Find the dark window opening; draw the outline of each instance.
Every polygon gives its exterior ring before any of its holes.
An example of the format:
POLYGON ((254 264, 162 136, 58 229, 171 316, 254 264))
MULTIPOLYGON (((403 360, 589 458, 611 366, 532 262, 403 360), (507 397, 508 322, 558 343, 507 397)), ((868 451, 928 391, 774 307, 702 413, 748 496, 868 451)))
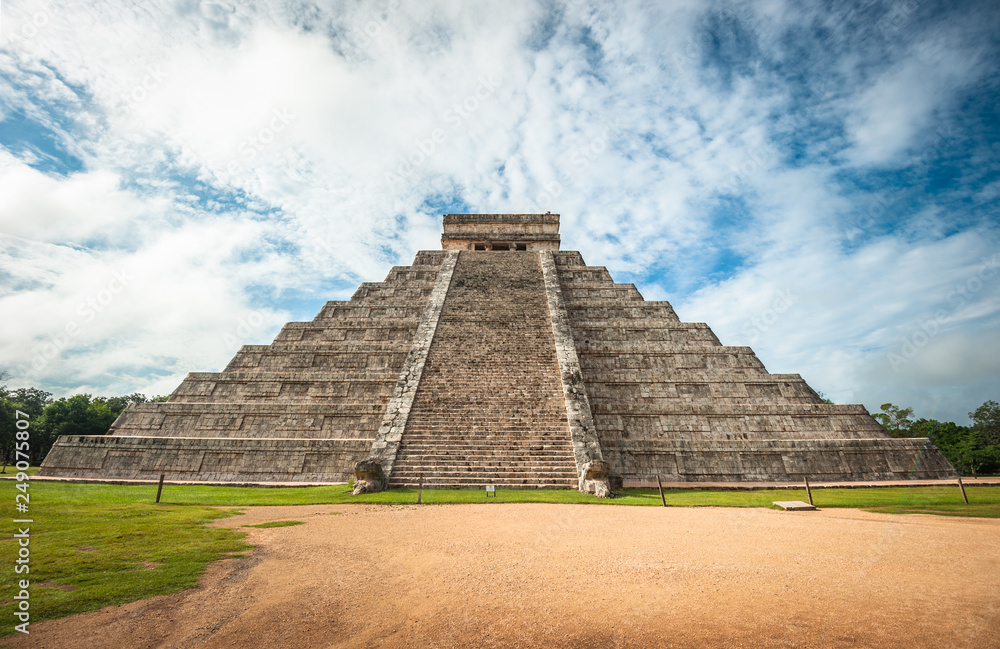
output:
POLYGON ((526 251, 527 249, 526 244, 517 244, 515 248, 519 251, 526 251))
POLYGON ((492 249, 496 251, 504 251, 509 250, 509 246, 506 244, 493 244, 492 249))
POLYGON ((484 251, 487 249, 486 248, 485 244, 475 244, 474 246, 474 250, 480 251, 484 251))

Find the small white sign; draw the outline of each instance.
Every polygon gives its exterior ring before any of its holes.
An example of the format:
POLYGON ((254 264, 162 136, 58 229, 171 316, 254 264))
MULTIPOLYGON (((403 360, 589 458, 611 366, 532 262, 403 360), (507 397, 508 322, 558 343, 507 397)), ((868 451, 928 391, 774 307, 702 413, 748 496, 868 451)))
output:
POLYGON ((495 493, 495 486, 491 485, 487 485, 485 488, 487 493, 495 493))

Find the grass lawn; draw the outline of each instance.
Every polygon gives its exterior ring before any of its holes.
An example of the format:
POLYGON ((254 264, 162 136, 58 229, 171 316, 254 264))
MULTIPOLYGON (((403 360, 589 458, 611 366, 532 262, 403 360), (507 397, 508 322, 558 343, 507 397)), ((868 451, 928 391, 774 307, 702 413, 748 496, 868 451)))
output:
MULTIPOLYGON (((165 485, 159 506, 154 504, 156 485, 118 485, 33 481, 30 485, 30 512, 16 517, 32 518, 30 574, 10 576, 31 579, 31 623, 191 588, 210 561, 250 550, 241 531, 210 528, 204 523, 237 513, 242 506, 358 503, 415 504, 416 490, 399 490, 354 497, 347 485, 297 488, 251 488, 165 485)), ((845 507, 888 513, 925 513, 1000 518, 1000 487, 966 486, 971 504, 963 504, 957 486, 859 489, 815 488, 812 495, 818 508, 845 507)), ((627 489, 619 499, 603 500, 571 490, 500 490, 487 500, 483 490, 423 490, 423 504, 506 502, 583 503, 606 506, 619 505, 661 506, 657 490, 627 489)), ((770 507, 773 500, 807 500, 805 490, 717 491, 665 490, 668 506, 770 507)), ((0 598, 0 616, 5 622, 0 637, 13 632, 14 604, 10 587, 0 598)), ((17 482, 0 479, 0 496, 13 513, 17 482)), ((0 543, 11 567, 18 551, 12 530, 0 543)), ((294 526, 299 521, 282 521, 257 527, 294 526)))
MULTIPOLYGON (((7 465, 2 473, 0 473, 0 477, 7 476, 15 476, 18 472, 16 468, 12 465, 7 465)), ((34 475, 41 468, 37 466, 33 466, 28 468, 25 472, 29 475, 34 475)))
POLYGON ((236 556, 251 549, 243 532, 206 527, 205 522, 234 514, 239 510, 151 503, 155 498, 155 484, 150 497, 122 493, 114 485, 96 489, 80 489, 81 485, 31 482, 29 513, 13 513, 17 482, 1 480, 0 493, 10 515, 0 545, 9 572, 0 599, 0 637, 14 633, 15 616, 14 587, 22 578, 30 580, 30 623, 179 591, 194 586, 209 562, 234 552, 236 556), (18 550, 15 528, 30 526, 30 573, 20 575, 13 572, 18 550), (10 522, 13 518, 30 518, 34 523, 20 525, 10 522))

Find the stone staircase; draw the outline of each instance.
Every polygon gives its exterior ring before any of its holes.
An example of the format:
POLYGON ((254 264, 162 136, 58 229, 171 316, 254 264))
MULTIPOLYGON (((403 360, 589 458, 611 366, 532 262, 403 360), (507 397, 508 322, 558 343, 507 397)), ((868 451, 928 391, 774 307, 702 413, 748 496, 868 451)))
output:
POLYGON ((543 488, 576 487, 577 476, 538 252, 488 252, 462 251, 459 257, 390 478, 390 487, 415 486, 421 476, 427 487, 477 487, 489 484, 508 487, 543 488))

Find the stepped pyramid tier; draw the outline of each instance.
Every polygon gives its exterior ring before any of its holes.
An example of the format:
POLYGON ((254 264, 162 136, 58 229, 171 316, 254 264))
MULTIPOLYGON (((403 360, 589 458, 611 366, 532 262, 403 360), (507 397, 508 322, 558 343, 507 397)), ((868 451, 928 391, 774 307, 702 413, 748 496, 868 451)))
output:
POLYGON ((362 284, 350 301, 327 303, 312 322, 287 324, 270 345, 245 345, 221 373, 191 373, 165 403, 130 405, 105 436, 62 436, 53 447, 38 474, 82 478, 174 479, 233 482, 345 482, 359 465, 358 490, 412 486, 459 487, 580 488, 607 494, 606 480, 637 484, 656 482, 778 482, 810 479, 831 481, 948 478, 958 475, 927 439, 891 439, 861 405, 826 405, 798 374, 769 374, 749 347, 723 346, 706 324, 681 322, 668 302, 644 300, 634 285, 614 283, 606 268, 587 266, 579 252, 561 251, 557 214, 445 214, 441 251, 420 251, 411 266, 393 268, 383 282, 362 284))

